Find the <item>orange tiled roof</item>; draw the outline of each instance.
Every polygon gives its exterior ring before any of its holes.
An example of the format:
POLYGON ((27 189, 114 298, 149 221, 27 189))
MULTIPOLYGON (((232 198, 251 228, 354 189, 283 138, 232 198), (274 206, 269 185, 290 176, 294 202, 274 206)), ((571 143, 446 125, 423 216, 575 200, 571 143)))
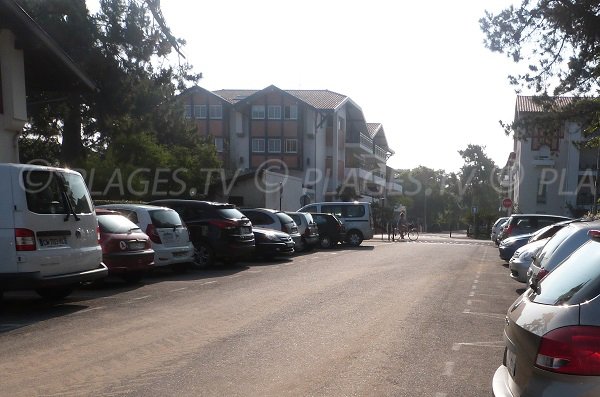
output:
POLYGON ((563 109, 574 101, 575 97, 552 97, 545 99, 535 96, 517 96, 516 103, 516 113, 525 112, 545 112, 549 110, 549 106, 555 110, 563 109))
MULTIPOLYGON (((295 97, 313 107, 317 109, 326 110, 331 110, 335 109, 349 98, 342 94, 327 90, 282 90, 285 92, 295 97)), ((262 90, 227 89, 212 91, 214 94, 218 95, 233 104, 245 99, 250 96, 262 90)))

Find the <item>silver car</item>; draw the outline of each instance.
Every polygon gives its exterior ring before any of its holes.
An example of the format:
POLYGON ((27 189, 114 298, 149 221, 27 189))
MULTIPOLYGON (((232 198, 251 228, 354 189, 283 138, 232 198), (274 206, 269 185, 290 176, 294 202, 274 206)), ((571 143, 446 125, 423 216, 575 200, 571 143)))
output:
POLYGON ((510 277, 522 283, 526 283, 528 281, 527 274, 533 259, 538 253, 543 248, 550 238, 545 238, 527 244, 516 250, 509 262, 510 277))
POLYGON ((498 238, 503 229, 503 228, 506 223, 508 219, 508 217, 501 217, 496 220, 491 229, 490 240, 497 244, 498 246, 498 238))
POLYGON ((538 396, 553 397, 584 397, 600 396, 600 230, 591 230, 591 239, 574 252, 557 268, 543 279, 536 289, 530 288, 508 309, 504 331, 505 350, 502 364, 495 372, 492 382, 493 396, 512 397, 538 396))
POLYGON ((593 229, 600 229, 600 221, 592 221, 578 220, 567 225, 562 229, 557 232, 534 258, 527 273, 528 284, 535 287, 540 280, 560 264, 569 255, 589 239, 587 232, 593 229))

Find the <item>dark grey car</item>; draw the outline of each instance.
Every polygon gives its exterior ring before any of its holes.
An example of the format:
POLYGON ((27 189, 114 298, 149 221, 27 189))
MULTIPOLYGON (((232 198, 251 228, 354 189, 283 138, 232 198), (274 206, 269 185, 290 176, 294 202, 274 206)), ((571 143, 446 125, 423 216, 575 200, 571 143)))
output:
POLYGON ((503 363, 495 372, 492 383, 494 396, 511 397, 539 396, 552 397, 583 397, 600 396, 600 230, 591 230, 591 239, 574 252, 557 268, 541 281, 537 289, 528 289, 508 310, 504 332, 505 348, 503 363))
POLYGON ((572 219, 567 217, 547 214, 512 214, 505 224, 498 240, 500 241, 506 238, 523 234, 532 233, 546 226, 559 222, 572 219))

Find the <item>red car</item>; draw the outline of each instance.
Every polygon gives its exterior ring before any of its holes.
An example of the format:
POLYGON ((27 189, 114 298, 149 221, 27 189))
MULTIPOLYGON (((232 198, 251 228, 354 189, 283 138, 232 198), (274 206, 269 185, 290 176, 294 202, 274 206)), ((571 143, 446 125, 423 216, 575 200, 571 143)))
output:
POLYGON ((108 268, 108 275, 116 275, 128 282, 139 282, 145 273, 152 269, 154 264, 154 251, 151 247, 151 243, 149 237, 134 223, 117 212, 103 209, 96 209, 96 213, 98 221, 100 234, 100 242, 102 249, 103 262, 108 268))

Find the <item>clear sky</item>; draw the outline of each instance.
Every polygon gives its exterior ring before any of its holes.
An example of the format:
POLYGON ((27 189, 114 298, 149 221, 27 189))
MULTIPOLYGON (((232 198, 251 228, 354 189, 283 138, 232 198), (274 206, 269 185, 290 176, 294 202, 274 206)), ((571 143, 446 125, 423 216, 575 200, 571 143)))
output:
POLYGON ((513 121, 516 94, 506 78, 516 67, 503 55, 491 52, 483 46, 483 36, 478 21, 486 10, 496 12, 511 4, 512 0, 438 0, 401 2, 386 0, 311 0, 297 1, 265 0, 227 0, 211 1, 161 0, 161 9, 174 35, 188 41, 183 52, 196 71, 204 73, 200 85, 207 89, 261 89, 273 84, 282 89, 328 89, 348 96, 361 107, 367 121, 382 123, 390 146, 396 153, 387 164, 395 168, 413 168, 420 165, 457 172, 464 162, 457 152, 471 143, 485 146, 485 152, 500 166, 504 165, 512 148, 512 139, 505 135, 498 120, 513 121))

